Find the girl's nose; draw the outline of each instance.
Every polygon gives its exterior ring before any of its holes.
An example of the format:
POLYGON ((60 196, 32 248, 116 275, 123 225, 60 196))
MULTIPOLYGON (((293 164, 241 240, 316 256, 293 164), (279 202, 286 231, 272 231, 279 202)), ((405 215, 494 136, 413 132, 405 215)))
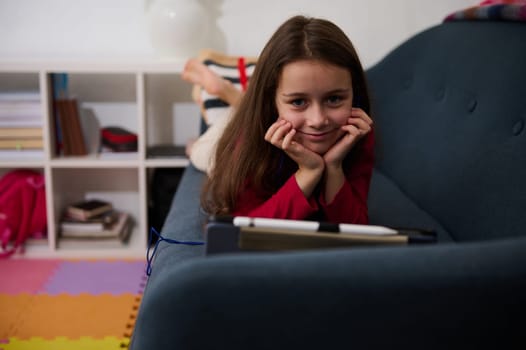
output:
POLYGON ((317 129, 321 128, 328 124, 328 119, 324 112, 325 112, 322 107, 318 105, 314 105, 307 111, 306 116, 306 124, 310 127, 317 129))

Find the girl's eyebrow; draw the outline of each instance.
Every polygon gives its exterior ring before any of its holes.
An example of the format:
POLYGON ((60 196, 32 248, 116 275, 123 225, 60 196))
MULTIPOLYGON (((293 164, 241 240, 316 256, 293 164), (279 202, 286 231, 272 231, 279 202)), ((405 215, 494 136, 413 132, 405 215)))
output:
POLYGON ((295 92, 291 93, 282 93, 281 95, 284 97, 298 97, 308 95, 305 93, 298 92, 295 92))
POLYGON ((332 90, 325 94, 326 96, 333 95, 343 94, 347 94, 351 93, 352 89, 348 88, 342 88, 338 89, 332 90))
MULTIPOLYGON (((324 93, 324 95, 341 94, 350 93, 352 90, 349 88, 338 88, 324 93)), ((298 92, 294 92, 290 93, 282 93, 281 95, 284 97, 299 97, 308 95, 308 93, 298 92)))

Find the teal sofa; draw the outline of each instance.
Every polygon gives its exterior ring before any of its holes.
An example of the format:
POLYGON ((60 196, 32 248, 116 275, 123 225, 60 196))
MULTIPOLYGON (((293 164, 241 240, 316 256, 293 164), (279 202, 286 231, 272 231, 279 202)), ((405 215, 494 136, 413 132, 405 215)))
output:
MULTIPOLYGON (((433 349, 524 348, 526 344, 526 175, 526 24, 492 21, 443 23, 420 33, 399 46, 368 71, 377 138, 377 160, 369 197, 370 223, 400 227, 419 227, 437 230, 438 244, 419 246, 359 248, 277 253, 262 253, 204 256, 204 247, 159 243, 134 330, 130 349, 433 349)), ((199 207, 199 192, 205 176, 190 165, 185 171, 162 231, 163 237, 180 240, 202 241, 206 217, 199 207)))

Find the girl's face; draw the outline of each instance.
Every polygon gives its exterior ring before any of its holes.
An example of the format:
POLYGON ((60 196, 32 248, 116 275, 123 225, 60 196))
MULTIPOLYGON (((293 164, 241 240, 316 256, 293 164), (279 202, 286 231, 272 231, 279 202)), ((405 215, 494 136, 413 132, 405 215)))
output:
POLYGON ((280 119, 288 120, 296 130, 295 141, 314 152, 321 155, 325 154, 344 134, 340 127, 346 124, 351 114, 353 96, 351 74, 347 69, 334 65, 314 60, 302 60, 287 64, 283 68, 276 93, 276 104, 280 119))

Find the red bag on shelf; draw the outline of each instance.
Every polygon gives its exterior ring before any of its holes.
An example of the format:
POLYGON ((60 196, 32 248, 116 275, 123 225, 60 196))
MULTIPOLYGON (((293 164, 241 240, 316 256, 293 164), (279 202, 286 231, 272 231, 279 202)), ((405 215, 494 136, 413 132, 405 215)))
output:
POLYGON ((106 147, 110 149, 115 152, 132 152, 137 151, 137 145, 138 139, 137 134, 131 132, 122 128, 118 127, 106 127, 101 130, 102 144, 106 147))
POLYGON ((0 244, 1 246, 0 257, 6 257, 16 252, 17 249, 22 248, 24 243, 29 236, 44 236, 47 229, 47 225, 44 176, 37 172, 29 170, 13 170, 3 176, 0 180, 0 244), (12 242, 12 247, 7 245, 12 242))

